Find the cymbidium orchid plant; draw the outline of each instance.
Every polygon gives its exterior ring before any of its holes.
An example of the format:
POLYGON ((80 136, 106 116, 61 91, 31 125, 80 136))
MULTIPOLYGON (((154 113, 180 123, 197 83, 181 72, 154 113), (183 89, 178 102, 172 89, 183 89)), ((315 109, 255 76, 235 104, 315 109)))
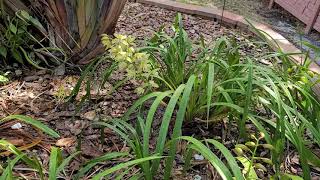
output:
POLYGON ((146 92, 147 89, 158 88, 158 84, 155 83, 154 78, 158 77, 157 69, 152 68, 152 65, 148 54, 144 52, 139 52, 136 47, 136 44, 134 43, 135 39, 134 37, 125 35, 117 34, 114 35, 114 38, 109 37, 108 35, 104 34, 102 37, 102 43, 107 51, 109 52, 110 56, 114 61, 118 63, 118 70, 121 71, 126 72, 126 78, 129 80, 136 80, 142 83, 136 90, 137 94, 142 94, 146 92))

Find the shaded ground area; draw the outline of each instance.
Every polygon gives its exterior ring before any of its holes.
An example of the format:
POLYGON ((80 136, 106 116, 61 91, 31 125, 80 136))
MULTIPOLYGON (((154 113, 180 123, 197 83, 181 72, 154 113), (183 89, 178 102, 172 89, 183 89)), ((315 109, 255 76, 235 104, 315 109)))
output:
MULTIPOLYGON (((258 22, 270 24, 272 28, 281 34, 294 44, 299 48, 305 51, 309 50, 309 48, 303 45, 300 41, 306 41, 316 46, 320 47, 320 33, 314 30, 309 34, 305 36, 304 31, 305 25, 300 21, 288 12, 281 7, 276 5, 271 9, 266 8, 268 7, 269 0, 207 0, 175 0, 177 1, 195 4, 200 5, 211 6, 215 6, 230 11, 248 18, 258 22)), ((310 56, 314 57, 314 52, 312 51, 310 56)), ((319 58, 316 63, 320 64, 319 58)))

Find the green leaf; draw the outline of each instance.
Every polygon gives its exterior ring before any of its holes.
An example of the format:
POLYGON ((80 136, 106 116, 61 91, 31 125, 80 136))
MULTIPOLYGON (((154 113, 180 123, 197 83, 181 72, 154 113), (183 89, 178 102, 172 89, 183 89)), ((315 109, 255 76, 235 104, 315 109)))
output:
POLYGON ((163 157, 157 156, 149 156, 151 157, 147 157, 134 160, 124 163, 119 164, 98 174, 93 177, 92 180, 99 180, 104 177, 108 175, 124 168, 125 168, 136 165, 140 164, 144 162, 156 159, 159 159, 163 157))
POLYGON ((282 180, 302 180, 304 179, 298 176, 294 175, 293 175, 286 173, 284 174, 282 174, 281 177, 282 180))
POLYGON ((0 147, 1 147, 6 150, 11 152, 17 156, 21 156, 21 160, 27 164, 30 167, 38 171, 40 175, 40 179, 43 180, 44 178, 43 170, 38 160, 36 159, 31 159, 26 155, 23 153, 13 145, 10 143, 4 140, 0 140, 0 147))
POLYGON ((20 154, 11 161, 8 162, 8 165, 0 177, 0 180, 13 180, 12 173, 13 168, 16 163, 24 156, 24 154, 20 154))
POLYGON ((209 63, 208 76, 207 93, 207 128, 208 126, 210 114, 210 107, 212 106, 210 106, 212 99, 213 86, 214 80, 214 65, 213 63, 209 63))
POLYGON ((64 170, 64 169, 70 162, 73 158, 81 153, 79 150, 78 152, 76 152, 70 155, 68 158, 64 159, 56 170, 56 173, 58 176, 60 172, 64 170))
POLYGON ((55 138, 59 138, 60 137, 59 134, 54 131, 45 125, 43 124, 39 121, 27 116, 19 115, 10 115, 0 120, 0 124, 5 122, 8 121, 17 119, 18 120, 31 125, 41 130, 45 133, 46 133, 51 136, 55 138))
POLYGON ((104 155, 91 160, 85 164, 85 166, 81 168, 78 172, 75 177, 75 179, 79 179, 85 175, 91 168, 100 163, 103 163, 105 161, 120 157, 122 157, 128 155, 128 153, 124 153, 114 152, 112 153, 108 153, 104 155))
POLYGON ((250 162, 247 158, 243 157, 236 157, 242 164, 244 167, 243 173, 246 174, 248 174, 248 179, 258 179, 258 177, 254 169, 255 168, 251 166, 250 168, 251 163, 250 162))
POLYGON ((40 66, 30 58, 30 56, 21 46, 20 49, 22 52, 24 56, 28 63, 35 67, 36 68, 42 70, 47 69, 40 66))
MULTIPOLYGON (((149 144, 150 138, 152 136, 150 136, 152 129, 152 124, 154 117, 154 115, 160 104, 163 100, 163 99, 168 96, 173 92, 171 91, 167 91, 158 95, 151 106, 147 116, 143 137, 143 157, 148 157, 149 155, 149 150, 150 142, 149 144)), ((147 161, 142 164, 145 166, 145 169, 149 169, 145 172, 145 176, 151 178, 151 173, 149 165, 150 165, 148 161, 147 161)))
POLYGON ((27 20, 29 20, 31 17, 27 11, 23 10, 21 10, 20 13, 21 16, 27 20))
MULTIPOLYGON (((181 94, 183 91, 186 85, 182 84, 176 90, 170 99, 170 100, 164 113, 158 137, 156 142, 157 142, 155 153, 160 155, 160 157, 163 153, 169 125, 175 109, 175 107, 179 99, 181 94)), ((161 160, 154 160, 152 166, 152 174, 154 177, 159 167, 160 161, 161 160)))
POLYGON ((17 28, 14 24, 10 23, 9 28, 12 33, 16 34, 17 32, 17 28))
POLYGON ((250 65, 249 67, 248 82, 246 90, 246 97, 245 104, 244 108, 243 117, 239 125, 240 132, 240 136, 241 138, 245 138, 246 133, 246 129, 245 124, 248 118, 249 110, 251 104, 252 92, 253 77, 253 73, 252 60, 249 58, 247 58, 248 64, 250 65))
MULTIPOLYGON (((220 158, 215 155, 211 150, 198 140, 192 137, 187 136, 183 136, 178 138, 179 139, 185 140, 192 144, 191 148, 197 151, 203 155, 212 165, 217 171, 221 177, 221 178, 225 180, 230 180, 234 178, 229 170, 220 159, 220 158)), ((234 162, 231 161, 234 161, 235 161, 231 154, 229 151, 230 154, 226 154, 228 159, 231 163, 234 169, 234 162)), ((239 168, 235 174, 237 180, 238 178, 239 180, 243 179, 241 172, 239 176, 239 168)))
POLYGON ((59 149, 56 147, 52 147, 50 155, 49 170, 49 180, 56 180, 57 178, 57 168, 59 165, 59 160, 58 160, 60 155, 61 155, 60 149, 59 149))
POLYGON ((60 172, 64 170, 65 166, 67 166, 70 162, 76 155, 80 154, 80 152, 76 152, 71 155, 67 158, 63 160, 62 159, 62 153, 60 149, 56 147, 52 147, 50 156, 49 169, 49 180, 56 180, 60 172))
POLYGON ((143 98, 139 98, 127 111, 124 116, 124 119, 129 119, 129 116, 135 111, 136 111, 139 106, 140 106, 146 101, 159 95, 160 94, 162 93, 160 92, 154 92, 152 93, 151 93, 142 97, 143 98))
POLYGON ((20 53, 17 49, 11 49, 11 52, 14 59, 18 62, 22 64, 24 64, 23 61, 22 57, 20 53))
POLYGON ((236 161, 236 160, 231 153, 224 145, 217 141, 212 139, 208 139, 204 141, 208 141, 206 142, 213 144, 216 148, 220 150, 220 151, 224 156, 227 160, 228 163, 230 167, 233 172, 233 173, 237 180, 240 180, 244 179, 240 169, 236 161))
POLYGON ((166 163, 164 179, 168 180, 170 177, 172 169, 174 157, 176 153, 177 141, 177 139, 180 135, 181 137, 181 131, 182 125, 187 107, 189 101, 193 86, 195 82, 196 76, 192 75, 189 79, 187 83, 179 105, 179 109, 177 113, 175 124, 173 131, 172 137, 173 141, 171 145, 170 146, 169 156, 167 159, 166 163))
POLYGON ((1 75, 0 73, 0 83, 5 83, 9 82, 9 80, 5 75, 1 75))
POLYGON ((6 47, 2 46, 0 46, 0 55, 4 57, 5 59, 7 56, 7 51, 6 47))

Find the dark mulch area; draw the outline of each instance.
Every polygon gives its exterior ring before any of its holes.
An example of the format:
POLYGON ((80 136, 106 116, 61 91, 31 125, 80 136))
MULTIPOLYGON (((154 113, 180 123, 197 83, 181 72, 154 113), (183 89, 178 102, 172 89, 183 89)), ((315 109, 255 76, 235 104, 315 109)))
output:
MULTIPOLYGON (((6 85, 0 87, 0 117, 4 117, 10 114, 18 114, 27 115, 38 119, 47 124, 61 135, 61 139, 57 141, 33 130, 29 126, 24 126, 18 130, 11 130, 11 123, 1 127, 0 137, 5 137, 18 146, 22 146, 32 142, 33 137, 41 137, 41 142, 32 148, 25 151, 30 154, 34 154, 38 155, 45 166, 48 165, 50 146, 55 145, 63 148, 65 155, 75 152, 78 144, 76 139, 81 137, 81 146, 82 154, 73 161, 67 170, 69 176, 78 169, 80 165, 88 160, 106 153, 114 151, 128 151, 128 148, 119 137, 109 129, 105 129, 105 142, 101 144, 99 130, 89 126, 92 122, 103 119, 108 119, 121 116, 139 96, 134 93, 134 83, 128 83, 119 89, 111 95, 108 95, 111 85, 107 85, 106 90, 99 93, 92 86, 92 93, 93 101, 85 103, 79 113, 74 116, 76 108, 74 104, 66 103, 62 100, 71 92, 80 75, 70 75, 67 73, 61 76, 55 76, 45 71, 31 71, 28 69, 22 69, 22 75, 13 75, 13 81, 6 85), (6 132, 13 132, 13 134, 23 134, 18 136, 10 135, 6 132)), ((136 3, 128 3, 125 8, 120 18, 116 29, 116 33, 127 34, 133 35, 142 41, 149 37, 163 25, 169 30, 175 16, 176 12, 171 11, 151 6, 147 6, 136 3)), ((193 40, 197 41, 202 35, 208 43, 209 42, 224 35, 230 37, 234 37, 238 41, 250 41, 251 35, 239 31, 239 30, 222 27, 216 22, 211 21, 188 15, 183 15, 185 27, 193 40)), ((187 135, 192 135, 210 138, 221 138, 230 149, 236 137, 234 133, 230 133, 225 137, 221 137, 225 125, 224 123, 211 125, 208 130, 203 124, 192 123, 185 126, 183 132, 187 135)), ((174 172, 175 179, 192 179, 196 176, 200 176, 204 179, 210 179, 211 176, 216 177, 216 173, 210 165, 205 161, 199 161, 197 166, 194 167, 192 174, 188 174, 187 177, 182 176, 180 161, 182 162, 181 156, 178 156, 174 172)), ((264 51, 264 50, 254 46, 243 47, 243 53, 252 53, 264 51)), ((25 175, 31 177, 35 174, 22 171, 23 164, 16 167, 16 171, 25 175)), ((121 78, 121 74, 117 74, 112 76, 110 83, 112 83, 121 78)), ((154 126, 156 130, 160 123, 159 120, 155 120, 154 126)), ((179 152, 185 151, 185 145, 181 144, 179 152)), ((107 167, 113 165, 107 163, 96 168, 107 167)), ((163 111, 160 109, 157 113, 157 117, 161 117, 163 111)), ((84 96, 85 92, 83 88, 79 94, 84 96)), ((15 68, 11 67, 12 74, 15 74, 15 68)), ((108 63, 99 70, 101 71, 106 68, 108 63)), ((151 144, 156 143, 151 140, 151 144)), ((158 134, 155 130, 154 135, 158 134)))

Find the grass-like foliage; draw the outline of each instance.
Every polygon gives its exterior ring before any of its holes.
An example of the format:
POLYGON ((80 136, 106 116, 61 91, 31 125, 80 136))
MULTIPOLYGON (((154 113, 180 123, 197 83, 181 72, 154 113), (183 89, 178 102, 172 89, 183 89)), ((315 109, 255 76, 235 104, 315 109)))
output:
MULTIPOLYGON (((0 171, 2 174, 0 177, 0 180, 14 179, 14 177, 12 171, 13 168, 16 163, 21 160, 31 168, 37 171, 40 179, 44 179, 45 175, 44 176, 43 168, 40 162, 35 158, 30 158, 19 149, 5 140, 0 140, 0 150, 6 150, 17 156, 12 160, 8 159, 8 162, 5 169, 1 171, 1 168, 0 171)), ((23 123, 28 124, 42 131, 55 138, 56 138, 60 137, 58 133, 48 127, 40 122, 40 121, 34 119, 27 116, 17 115, 10 115, 0 120, 0 124, 7 122, 11 120, 17 120, 23 123)), ((54 174, 50 175, 51 176, 57 175, 57 173, 63 169, 65 165, 63 167, 59 167, 58 172, 54 174)), ((54 152, 58 153, 58 149, 53 149, 53 154, 54 152)), ((62 163, 66 165, 66 162, 62 163)), ((61 152, 59 151, 59 152, 61 156, 61 152)), ((71 160, 67 160, 65 161, 69 161, 71 160)))
MULTIPOLYGON (((230 123, 237 122, 240 138, 247 139, 246 124, 253 123, 259 131, 264 133, 266 143, 272 145, 271 154, 272 163, 275 168, 275 177, 279 178, 285 175, 280 169, 284 154, 285 144, 288 140, 299 152, 304 179, 310 179, 310 163, 319 167, 319 158, 310 151, 307 146, 310 140, 315 144, 319 144, 319 102, 312 90, 313 85, 317 82, 317 75, 307 69, 310 61, 306 58, 303 64, 295 64, 290 58, 290 54, 286 54, 279 50, 270 54, 241 55, 240 48, 246 45, 226 37, 222 37, 210 44, 206 44, 202 41, 196 45, 192 43, 183 27, 181 15, 177 15, 173 28, 173 37, 161 31, 147 42, 147 46, 139 50, 145 53, 143 57, 152 59, 147 61, 148 72, 156 71, 159 73, 152 73, 153 79, 162 92, 154 92, 143 97, 130 108, 123 119, 99 124, 112 129, 128 142, 137 160, 147 158, 151 155, 164 159, 165 167, 164 178, 169 179, 176 149, 177 140, 181 135, 181 129, 184 121, 192 121, 196 119, 208 123, 216 123, 226 118, 230 123), (152 131, 152 123, 154 119, 154 115, 161 103, 167 103, 163 117, 155 150, 151 153, 149 147, 150 138, 152 131), (152 98, 154 99, 145 119, 137 115, 137 127, 133 128, 130 124, 126 122, 130 115, 140 107, 143 103, 152 98), (174 130, 170 141, 167 141, 168 128, 174 113, 176 114, 174 130), (259 59, 268 59, 272 65, 266 65, 259 63, 259 59), (170 147, 168 151, 165 147, 170 147), (169 145, 165 146, 166 141, 169 145)), ((129 68, 133 64, 142 62, 133 58, 136 51, 129 46, 133 41, 128 42, 131 38, 126 36, 112 40, 105 38, 104 43, 115 61, 114 69, 119 69, 119 65, 127 71, 129 79, 134 79, 142 76, 146 72, 129 68), (120 44, 121 48, 113 48, 112 44, 120 44), (131 76, 133 71, 136 76, 131 76)), ((141 175, 147 179, 151 179, 158 171, 160 159, 140 162, 141 175)), ((264 44, 274 47, 278 45, 270 37, 257 29, 253 29, 264 40, 264 44)), ((217 170, 221 176, 228 179, 232 173, 217 170)), ((251 160, 246 158, 238 158, 241 164, 247 164, 251 160)), ((217 169, 227 169, 218 163, 213 165, 217 169)), ((194 150, 201 150, 204 148, 196 148, 192 146, 194 150)), ((113 72, 108 70, 107 77, 113 72)), ((89 68, 94 69, 93 63, 89 68)), ((86 70, 84 74, 90 71, 86 70)))
MULTIPOLYGON (((198 118, 208 117, 204 122, 217 122, 226 117, 230 122, 235 121, 238 125, 240 137, 247 139, 246 123, 253 123, 259 131, 264 132, 266 143, 272 145, 271 154, 272 162, 275 168, 275 177, 280 178, 287 175, 280 171, 280 166, 283 161, 285 144, 288 140, 296 149, 300 156, 304 179, 310 179, 310 163, 319 167, 319 158, 310 151, 307 146, 310 140, 315 144, 319 144, 319 102, 312 90, 315 81, 316 75, 308 70, 308 58, 301 64, 295 64, 290 58, 290 54, 285 54, 280 50, 274 53, 266 54, 241 56, 239 52, 241 45, 226 38, 221 38, 214 42, 212 46, 206 47, 203 42, 196 60, 192 59, 193 47, 182 25, 181 16, 178 15, 173 29, 175 34, 173 38, 163 32, 157 34, 148 42, 151 46, 141 49, 150 54, 153 60, 153 67, 159 70, 157 84, 161 84, 159 89, 168 90, 158 94, 153 93, 145 97, 156 97, 144 121, 139 115, 138 124, 143 131, 139 133, 144 137, 141 143, 138 136, 128 135, 128 130, 120 132, 119 129, 112 128, 123 137, 135 137, 133 144, 140 144, 132 148, 138 158, 149 156, 149 141, 152 121, 155 109, 162 101, 167 102, 167 107, 163 118, 169 119, 173 116, 167 114, 175 111, 175 105, 171 104, 172 99, 176 99, 178 106, 176 119, 169 150, 166 160, 164 177, 169 179, 175 152, 175 148, 177 140, 181 134, 182 121, 189 121, 198 118), (181 97, 172 96, 169 102, 165 99, 174 90, 180 92, 184 91, 181 97), (268 59, 273 65, 269 66, 259 63, 259 59, 268 59), (185 90, 181 90, 181 84, 185 84, 185 90), (187 89, 192 81, 192 88, 187 89), (305 131, 311 132, 306 136, 305 131), (137 150, 142 146, 142 151, 137 150)), ((168 119, 163 119, 160 130, 156 150, 153 154, 162 155, 164 151, 163 144, 167 133, 168 119)), ((154 174, 150 175, 150 166, 154 168, 151 172, 156 172, 159 160, 142 163, 143 176, 152 178, 154 174)), ((270 39, 262 32, 255 29, 268 44, 276 42, 270 39)), ((131 125, 127 124, 121 126, 122 131, 131 125)), ((138 106, 134 105, 128 112, 129 114, 138 106)), ((226 173, 220 172, 221 177, 227 177, 226 173)), ((143 97, 138 103, 142 103, 147 98, 143 97)), ((245 161, 250 162, 250 158, 245 161)), ((130 138, 125 140, 132 141, 130 138)), ((246 162, 242 159, 241 163, 246 162)))
MULTIPOLYGON (((189 79, 186 84, 182 84, 174 91, 156 92, 145 96, 135 103, 125 116, 123 119, 115 119, 108 122, 95 123, 97 124, 112 129, 126 141, 132 150, 133 155, 135 159, 145 159, 152 156, 159 157, 139 164, 142 173, 136 176, 146 179, 152 179, 158 174, 161 160, 160 158, 164 159, 165 166, 163 178, 165 179, 169 179, 172 171, 174 158, 178 141, 183 140, 190 142, 190 149, 197 151, 207 158, 213 166, 217 168, 219 174, 225 179, 229 179, 235 177, 238 179, 243 179, 240 169, 236 164, 236 160, 224 146, 215 140, 206 140, 211 144, 221 151, 227 159, 232 171, 229 171, 228 169, 218 157, 202 142, 194 138, 181 136, 181 131, 184 118, 188 103, 191 95, 192 89, 196 81, 196 78, 193 74, 189 79), (156 146, 154 150, 150 149, 151 134, 154 132, 152 126, 155 116, 156 111, 161 107, 161 102, 167 97, 171 97, 164 112, 156 141, 156 146), (142 105, 152 98, 154 100, 147 114, 145 119, 138 115, 137 123, 135 127, 128 123, 128 117, 134 112, 136 108, 142 105), (175 112, 175 108, 178 108, 176 116, 174 119, 174 127, 171 139, 167 141, 170 121, 171 121, 175 112), (165 156, 166 153, 169 156, 165 156)), ((103 171, 102 174, 107 175, 103 171)), ((102 177, 99 173, 98 177, 102 177)))
MULTIPOLYGON (((275 171, 269 176, 275 179, 302 179, 282 171, 281 165, 284 161, 285 150, 288 144, 298 152, 303 173, 303 179, 311 179, 310 172, 310 166, 320 167, 320 159, 308 148, 310 144, 320 147, 320 134, 319 125, 320 102, 313 91, 313 87, 318 81, 318 75, 308 70, 310 61, 307 56, 303 64, 297 64, 292 61, 290 54, 285 54, 280 48, 275 52, 256 54, 241 54, 240 49, 247 44, 226 37, 222 37, 211 43, 207 44, 203 41, 195 44, 189 38, 183 27, 181 15, 177 15, 173 28, 173 35, 171 36, 163 31, 157 32, 144 48, 137 48, 132 37, 128 36, 118 35, 113 38, 105 35, 102 40, 108 52, 103 58, 98 58, 90 64, 82 74, 70 97, 73 100, 77 95, 84 81, 86 85, 87 94, 82 101, 90 97, 90 89, 94 72, 104 60, 113 61, 113 65, 103 73, 101 81, 103 85, 115 70, 127 73, 122 81, 115 85, 114 90, 125 82, 131 80, 141 82, 138 92, 144 95, 132 105, 121 119, 104 120, 94 123, 102 128, 109 128, 118 134, 127 144, 131 149, 126 153, 113 152, 89 161, 78 172, 74 178, 81 179, 95 166, 101 162, 124 157, 131 157, 128 162, 119 163, 96 174, 92 178, 97 180, 102 178, 113 179, 129 178, 150 180, 159 177, 163 179, 170 179, 177 151, 177 146, 180 141, 186 141, 188 145, 184 159, 184 171, 189 171, 192 158, 194 152, 200 153, 216 170, 222 179, 254 179, 258 177, 255 170, 260 169, 266 171, 266 167, 260 162, 265 163, 275 171), (224 120, 228 123, 237 125, 238 132, 232 132, 238 142, 234 147, 234 154, 218 141, 213 139, 199 139, 182 135, 183 123, 193 121, 216 124, 224 120), (268 149, 270 158, 258 157, 257 150, 262 148, 268 149), (257 128, 249 130, 255 130, 259 137, 247 134, 247 124, 252 124, 257 128), (160 125, 156 131, 153 126, 155 120, 160 121, 160 125), (267 59, 271 65, 260 64, 260 59, 267 59), (165 109, 161 117, 156 116, 156 111, 165 109), (138 168, 134 174, 130 174, 131 170, 138 168), (155 142, 155 146, 151 148, 151 142, 155 142), (128 122, 134 117, 134 122, 128 122), (247 141, 251 137, 252 141, 247 141)), ((54 179, 74 155, 62 162, 60 149, 53 148, 50 157, 49 178, 54 179)), ((8 163, 5 170, 6 176, 10 176, 13 165, 21 159, 31 167, 42 173, 39 166, 11 146, 8 146, 16 153, 17 157, 8 163)), ((264 41, 256 43, 277 47, 276 42, 263 32, 253 29, 264 41)), ((25 119, 29 123, 39 128, 45 129, 31 120, 25 119)), ((52 131, 46 130, 48 134, 56 136, 52 131)), ((40 173, 41 178, 45 176, 40 173)))
POLYGON ((1 119, 0 120, 0 124, 13 120, 18 120, 24 123, 31 125, 36 128, 37 128, 51 136, 55 138, 56 138, 60 137, 58 133, 57 133, 53 130, 48 127, 39 121, 27 116, 19 115, 11 115, 1 119))
POLYGON ((4 140, 0 140, 0 148, 3 149, 7 150, 11 152, 17 156, 12 160, 8 159, 8 162, 6 167, 3 171, 1 177, 0 175, 0 180, 14 179, 16 178, 13 174, 13 168, 15 164, 21 160, 22 161, 29 167, 33 169, 37 172, 39 176, 38 178, 42 180, 47 179, 51 180, 55 180, 61 177, 60 175, 73 158, 79 154, 80 152, 73 153, 73 154, 66 158, 63 158, 62 153, 62 152, 59 148, 53 147, 52 147, 51 151, 48 172, 46 176, 44 168, 43 166, 39 160, 35 157, 30 158, 30 157, 22 152, 17 148, 15 146, 4 140))

